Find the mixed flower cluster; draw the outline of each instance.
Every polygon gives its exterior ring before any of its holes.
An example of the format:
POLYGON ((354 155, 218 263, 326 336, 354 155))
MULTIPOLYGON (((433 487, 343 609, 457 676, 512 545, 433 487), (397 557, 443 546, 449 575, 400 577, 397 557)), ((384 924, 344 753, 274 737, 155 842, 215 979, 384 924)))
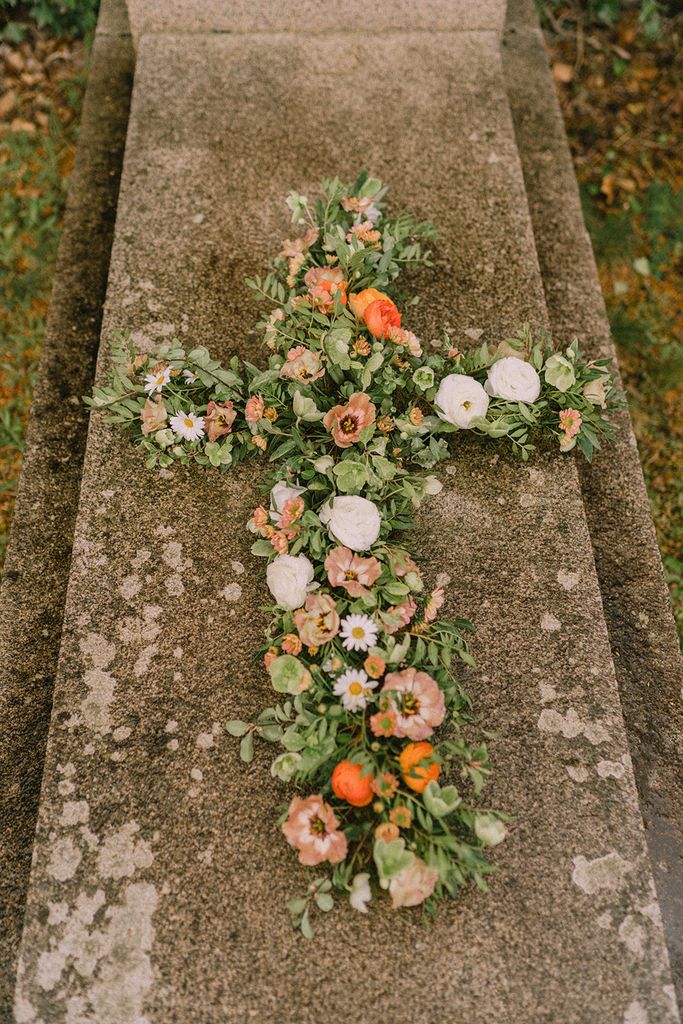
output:
POLYGON ((310 936, 312 909, 330 910, 336 893, 347 892, 355 910, 366 912, 373 877, 397 908, 422 904, 431 912, 441 896, 454 895, 471 879, 485 889, 489 849, 506 837, 505 816, 478 802, 489 768, 486 746, 474 739, 474 714, 453 665, 474 665, 466 643, 471 623, 438 618, 445 599, 443 578, 428 592, 420 567, 400 539, 413 524, 415 508, 442 488, 432 469, 450 454, 445 435, 463 430, 509 444, 526 460, 540 438, 566 452, 578 445, 587 458, 614 431, 604 412, 619 402, 606 361, 585 361, 576 342, 556 353, 547 334, 524 326, 515 337, 473 350, 460 347, 447 335, 426 347, 404 323, 397 283, 400 271, 431 263, 427 245, 437 237, 433 226, 384 213, 382 184, 362 174, 354 184, 326 180, 315 203, 295 193, 287 199, 293 222, 306 230, 284 244, 265 277, 246 282, 271 308, 262 325, 270 354, 265 368, 252 364, 221 366, 201 347, 186 353, 174 340, 153 357, 133 353, 123 337, 117 344, 107 385, 96 389, 89 404, 132 433, 151 467, 193 462, 225 470, 248 455, 267 456, 274 469, 269 498, 254 510, 247 526, 254 536, 253 553, 267 558, 266 581, 275 605, 263 659, 279 701, 252 722, 228 722, 245 761, 252 760, 255 737, 282 746, 271 772, 300 790, 282 814, 282 831, 304 866, 331 865, 331 874, 313 879, 304 896, 288 904, 295 923, 310 936))

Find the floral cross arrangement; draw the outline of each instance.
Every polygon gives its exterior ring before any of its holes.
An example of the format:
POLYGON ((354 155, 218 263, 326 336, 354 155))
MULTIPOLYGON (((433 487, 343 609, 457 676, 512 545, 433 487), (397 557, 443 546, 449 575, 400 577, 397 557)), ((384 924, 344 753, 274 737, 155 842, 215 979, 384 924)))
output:
POLYGON ((279 699, 253 722, 229 721, 244 761, 251 761, 256 737, 284 748, 272 763, 272 775, 298 788, 281 819, 282 832, 304 866, 333 868, 288 904, 294 923, 310 938, 312 910, 330 911, 336 894, 349 893, 352 908, 366 913, 373 877, 397 909, 422 904, 430 912, 472 880, 484 890, 491 867, 486 852, 505 838, 507 816, 478 802, 490 768, 485 743, 473 738, 476 716, 452 665, 475 665, 466 643, 471 623, 438 618, 445 596, 441 581, 427 594, 422 572, 402 540, 422 502, 442 489, 433 469, 450 454, 446 436, 463 430, 509 446, 526 461, 538 440, 567 452, 577 446, 587 458, 616 432, 604 413, 620 403, 606 360, 588 361, 575 342, 554 352, 549 334, 524 326, 514 337, 465 351, 445 337, 427 355, 397 305, 399 273, 431 262, 428 245, 438 237, 432 225, 384 212, 385 187, 364 173, 352 184, 326 180, 315 203, 296 193, 287 198, 293 222, 306 228, 298 238, 286 241, 264 277, 246 283, 272 309, 261 325, 270 354, 265 368, 234 359, 224 368, 202 346, 186 352, 175 339, 153 356, 133 352, 124 335, 117 339, 106 386, 96 387, 88 403, 130 434, 151 467, 195 463, 224 471, 249 455, 267 456, 273 468, 269 501, 254 510, 247 527, 256 537, 252 552, 267 559, 266 581, 275 603, 264 649, 264 663, 279 699))

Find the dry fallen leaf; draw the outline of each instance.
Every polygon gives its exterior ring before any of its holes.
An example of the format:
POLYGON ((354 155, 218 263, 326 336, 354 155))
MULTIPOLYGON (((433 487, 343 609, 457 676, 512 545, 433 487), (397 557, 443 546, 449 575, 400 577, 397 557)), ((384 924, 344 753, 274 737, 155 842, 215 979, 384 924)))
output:
POLYGON ((555 62, 552 66, 552 74, 553 78, 556 82, 565 83, 570 83, 574 75, 574 68, 568 64, 561 62, 555 62))

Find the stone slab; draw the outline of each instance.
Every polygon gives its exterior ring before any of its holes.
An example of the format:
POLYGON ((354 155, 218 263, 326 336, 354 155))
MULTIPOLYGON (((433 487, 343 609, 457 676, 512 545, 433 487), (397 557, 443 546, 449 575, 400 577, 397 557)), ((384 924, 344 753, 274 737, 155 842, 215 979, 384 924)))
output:
POLYGON ((83 112, 78 153, 73 171, 42 356, 34 392, 32 416, 0 594, 0 777, 0 847, 3 867, 0 875, 0 1021, 11 1020, 15 962, 21 932, 54 681, 57 664, 88 419, 79 397, 91 387, 98 346, 132 81, 133 54, 130 39, 102 39, 95 43, 83 112))
POLYGON ((315 0, 286 0, 277 4, 269 0, 146 0, 127 0, 131 25, 136 47, 141 36, 146 33, 243 33, 247 34, 283 32, 320 36, 343 30, 370 36, 395 31, 445 31, 486 30, 503 33, 507 0, 421 0, 418 4, 407 0, 376 0, 372 4, 362 0, 350 0, 341 7, 333 9, 315 0))
MULTIPOLYGON (((679 997, 683 1001, 683 714, 680 697, 683 687, 683 663, 634 434, 627 410, 618 417, 622 434, 618 444, 597 457, 592 468, 582 465, 581 482, 591 537, 646 831, 679 997)), ((561 339, 577 335, 598 356, 616 358, 590 242, 584 226, 579 196, 558 100, 549 71, 542 36, 520 9, 511 11, 513 18, 503 51, 508 88, 552 328, 561 339)))
MULTIPOLYGON (((417 913, 399 916, 373 905, 367 919, 344 907, 321 923, 311 946, 292 932, 282 902, 306 880, 276 830, 276 803, 288 795, 268 774, 268 751, 244 769, 221 726, 227 718, 250 715, 270 699, 267 679, 252 653, 261 639, 264 576, 243 526, 255 501, 258 470, 221 478, 188 470, 151 477, 124 440, 94 419, 89 438, 16 1001, 17 1024, 260 1021, 275 1024, 341 1024, 523 1021, 527 1024, 669 1024, 676 1019, 668 966, 574 460, 544 456, 526 467, 461 436, 442 493, 424 517, 417 541, 431 575, 443 570, 452 577, 448 612, 470 615, 481 628, 474 648, 481 666, 467 682, 488 726, 498 730, 491 800, 517 816, 510 840, 499 850, 491 896, 469 891, 428 927, 417 913)), ((203 340, 221 356, 258 354, 244 273, 255 273, 289 230, 281 199, 291 187, 307 192, 325 174, 354 175, 359 161, 392 184, 393 202, 436 220, 443 233, 434 268, 414 282, 422 299, 414 324, 427 344, 446 327, 460 343, 480 331, 493 338, 526 318, 545 324, 547 315, 495 33, 396 34, 371 38, 346 34, 308 41, 281 35, 246 38, 147 35, 141 41, 103 335, 106 344, 116 327, 132 326, 141 345, 172 334, 203 340)))

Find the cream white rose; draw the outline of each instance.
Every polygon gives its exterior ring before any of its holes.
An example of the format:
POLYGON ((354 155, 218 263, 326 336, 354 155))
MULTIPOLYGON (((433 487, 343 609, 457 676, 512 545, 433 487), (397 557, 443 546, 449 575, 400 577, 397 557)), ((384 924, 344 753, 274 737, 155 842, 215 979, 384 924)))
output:
POLYGON ((329 531, 337 541, 354 551, 365 551, 372 547, 379 535, 381 524, 381 517, 377 506, 369 500, 359 496, 337 496, 320 511, 321 522, 328 526, 329 531))
POLYGON ((489 368, 487 381, 484 386, 486 391, 490 396, 510 401, 519 401, 527 403, 534 403, 540 395, 541 385, 539 374, 531 364, 519 358, 512 356, 508 356, 498 360, 489 368))
POLYGON ((272 488, 270 498, 270 509, 271 519, 275 522, 277 522, 287 500, 298 497, 307 491, 305 487, 292 486, 280 481, 272 488))
POLYGON ((301 607, 304 603, 308 592, 313 589, 314 567, 307 557, 303 555, 295 556, 280 554, 268 566, 266 572, 267 584, 270 591, 277 604, 283 609, 292 611, 301 607))
POLYGON ((452 374, 445 377, 440 384, 435 399, 438 414, 440 418, 457 426, 462 429, 470 429, 471 421, 476 417, 485 417, 489 403, 489 398, 481 384, 471 377, 457 374, 452 374))

